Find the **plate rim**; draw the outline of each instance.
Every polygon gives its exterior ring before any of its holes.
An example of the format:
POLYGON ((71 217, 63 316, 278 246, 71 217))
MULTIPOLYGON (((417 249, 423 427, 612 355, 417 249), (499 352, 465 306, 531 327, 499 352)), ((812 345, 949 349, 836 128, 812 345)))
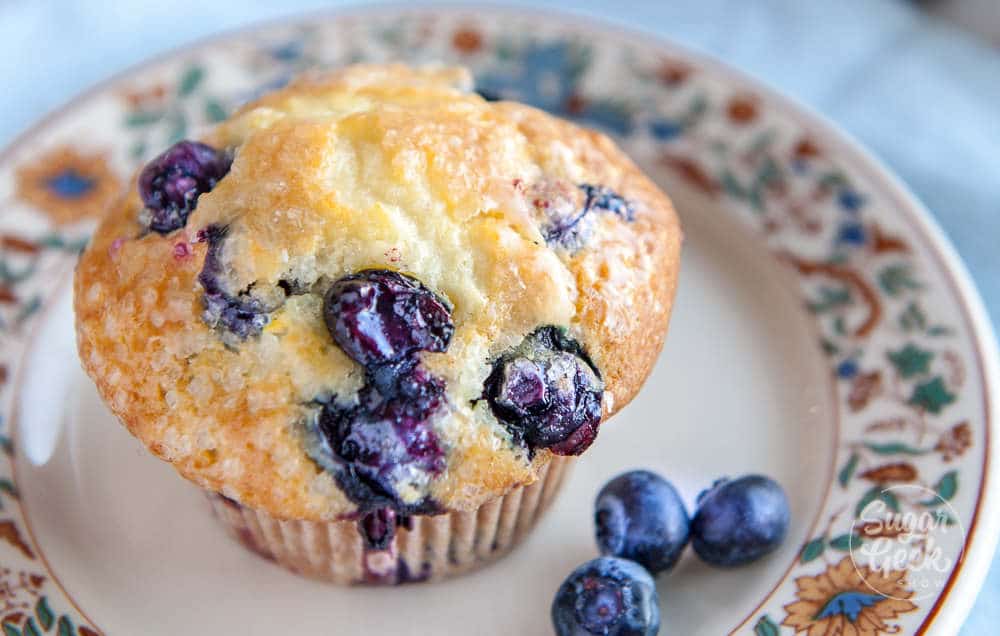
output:
MULTIPOLYGON (((315 20, 330 22, 347 17, 407 15, 503 14, 565 21, 572 27, 637 42, 641 47, 685 58, 738 85, 753 89, 822 138, 825 146, 837 148, 836 156, 856 160, 851 166, 874 183, 883 185, 885 195, 897 202, 898 214, 907 217, 960 304, 960 314, 969 327, 970 341, 983 379, 983 402, 985 442, 983 471, 961 558, 915 634, 926 634, 931 629, 948 629, 957 634, 975 602, 993 562, 1000 535, 1000 492, 990 492, 1000 478, 1000 351, 995 330, 977 286, 952 241, 930 210, 881 158, 831 118, 768 81, 732 65, 711 52, 640 27, 570 9, 531 6, 519 3, 433 1, 411 5, 398 0, 374 5, 350 5, 301 11, 259 20, 200 36, 133 63, 67 99, 41 116, 0 148, 0 164, 8 160, 40 133, 82 103, 100 95, 139 72, 178 57, 267 30, 293 26, 315 20)), ((42 562, 60 591, 81 616, 94 624, 59 580, 43 555, 42 562)), ((12 404, 16 406, 28 352, 27 346, 18 358, 17 374, 13 383, 12 404)), ((759 609, 759 605, 733 631, 743 628, 759 609)), ((29 348, 40 321, 25 340, 29 348)), ((778 588, 774 588, 759 602, 762 606, 778 588)), ((34 535, 25 513, 24 520, 33 539, 34 535)))

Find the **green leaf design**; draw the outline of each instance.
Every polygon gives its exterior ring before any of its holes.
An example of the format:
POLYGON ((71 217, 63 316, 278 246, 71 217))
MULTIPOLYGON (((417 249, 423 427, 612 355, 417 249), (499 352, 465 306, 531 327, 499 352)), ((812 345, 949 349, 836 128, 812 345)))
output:
POLYGON ((823 554, 826 544, 826 537, 819 537, 808 542, 803 548, 800 557, 800 562, 804 564, 814 560, 823 554))
POLYGON ((893 297, 898 296, 905 291, 910 290, 919 290, 923 286, 913 277, 911 269, 908 264, 895 264, 885 267, 878 275, 878 283, 885 293, 893 297))
POLYGON ((859 454, 853 452, 848 460, 838 473, 838 481, 842 487, 846 488, 849 482, 853 476, 860 460, 859 454))
POLYGON ((946 512, 943 510, 939 509, 935 511, 935 521, 943 524, 947 526, 953 526, 958 522, 946 512))
POLYGON ((184 97, 193 93, 203 80, 205 73, 203 67, 194 65, 185 70, 178 84, 178 92, 179 96, 184 97))
POLYGON ((934 357, 934 353, 922 349, 911 343, 900 350, 887 352, 887 356, 902 378, 910 378, 914 376, 925 374, 929 371, 930 364, 934 357))
POLYGON ((16 499, 19 498, 19 494, 13 482, 8 479, 0 478, 0 490, 10 496, 16 499))
POLYGON ((17 271, 13 270, 5 261, 0 260, 0 281, 10 284, 14 283, 18 283, 27 279, 34 275, 36 269, 33 263, 17 271))
POLYGON ((129 150, 129 156, 131 159, 138 160, 142 158, 145 154, 147 150, 147 146, 145 142, 140 140, 132 144, 129 150))
POLYGON ((727 194, 736 199, 743 199, 749 194, 746 190, 729 170, 724 170, 720 176, 720 183, 727 194))
POLYGON ((708 101, 704 95, 696 95, 691 101, 685 114, 681 118, 681 123, 685 128, 695 125, 703 116, 707 112, 708 106, 708 101))
POLYGON ((57 628, 58 636, 74 636, 75 629, 71 620, 68 616, 64 615, 59 618, 57 628))
POLYGON ((843 315, 839 315, 834 319, 833 326, 834 332, 839 336, 843 336, 847 334, 846 326, 846 322, 843 315))
POLYGON ((920 503, 927 507, 933 507, 941 504, 942 500, 947 501, 953 499, 958 489, 958 477, 956 469, 944 474, 939 480, 935 486, 935 490, 939 498, 933 498, 920 503))
POLYGON ((823 175, 819 180, 819 185, 825 188, 831 189, 842 186, 848 185, 848 182, 846 178, 842 173, 836 172, 832 172, 823 175))
POLYGON ((211 123, 215 123, 223 121, 227 116, 226 110, 218 100, 212 99, 207 99, 204 108, 205 118, 211 123))
POLYGON ((37 602, 35 608, 35 613, 42 628, 46 631, 50 630, 54 622, 54 615, 49 606, 46 597, 42 596, 37 602))
POLYGON ((15 626, 8 623, 3 623, 2 628, 4 636, 22 636, 21 631, 15 626))
POLYGON ((826 355, 830 356, 838 354, 840 350, 838 346, 830 340, 823 338, 820 342, 821 348, 826 355))
POLYGON ((824 286, 819 288, 819 298, 809 303, 807 308, 814 313, 824 313, 840 307, 846 306, 852 304, 852 298, 850 290, 846 287, 836 287, 824 286))
POLYGON ((956 400, 956 395, 950 392, 940 376, 937 376, 932 379, 916 386, 909 400, 909 404, 925 410, 933 414, 938 414, 948 405, 952 403, 956 400))
POLYGON ((946 326, 940 325, 936 325, 931 327, 927 330, 927 334, 934 337, 945 336, 951 335, 954 331, 952 329, 946 326))
POLYGON ((165 114, 165 111, 136 111, 128 114, 125 120, 125 125, 131 128, 144 127, 156 123, 162 119, 165 114))
POLYGON ((873 443, 866 443, 865 446, 870 450, 880 455, 890 455, 901 454, 918 456, 923 455, 930 451, 926 449, 916 448, 900 442, 892 442, 883 444, 873 443))
POLYGON ((936 490, 939 496, 945 500, 949 500, 953 499, 958 489, 958 479, 956 470, 952 470, 947 473, 941 478, 936 486, 936 490))
POLYGON ((4 435, 0 435, 0 449, 8 456, 13 456, 13 444, 11 440, 8 436, 4 435))
POLYGON ((169 117, 169 127, 167 135, 167 145, 171 145, 181 140, 186 136, 187 130, 187 119, 183 112, 177 111, 169 117))
POLYGON ((877 498, 882 490, 880 486, 875 486, 867 491, 855 507, 855 517, 859 517, 868 505, 872 503, 877 498))
POLYGON ((21 324, 41 309, 42 303, 41 297, 36 295, 28 301, 28 303, 16 314, 14 321, 17 324, 21 324))
POLYGON ((23 636, 42 636, 42 635, 37 626, 33 618, 29 617, 23 628, 23 636))
POLYGON ((754 628, 754 636, 779 636, 779 626, 766 614, 760 617, 754 628))
POLYGON ((900 506, 897 498, 891 491, 885 491, 880 494, 880 498, 884 501, 889 508, 895 512, 899 512, 900 506))
POLYGON ((829 546, 834 549, 846 552, 862 544, 862 538, 856 535, 849 533, 847 533, 834 538, 829 541, 829 546))
POLYGON ((865 509, 874 501, 878 499, 884 502, 887 507, 895 512, 899 512, 899 503, 897 498, 892 492, 885 490, 880 485, 876 485, 867 491, 855 508, 855 517, 860 518, 865 509))
POLYGON ((898 318, 900 326, 907 331, 911 331, 915 329, 924 329, 926 322, 926 317, 923 311, 917 302, 910 302, 898 318))

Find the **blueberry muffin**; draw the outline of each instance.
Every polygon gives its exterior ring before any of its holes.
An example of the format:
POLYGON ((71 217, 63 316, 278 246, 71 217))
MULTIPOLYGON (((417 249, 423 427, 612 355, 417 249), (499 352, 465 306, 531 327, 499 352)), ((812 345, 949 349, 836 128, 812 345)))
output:
POLYGON ((592 444, 602 423, 631 400, 648 375, 664 340, 677 277, 681 232, 670 201, 608 138, 521 104, 483 100, 463 69, 356 66, 332 73, 309 75, 244 107, 199 141, 181 141, 145 165, 130 192, 105 217, 76 269, 75 302, 80 360, 112 411, 149 450, 210 494, 219 516, 246 545, 306 575, 343 582, 388 582, 441 578, 501 554, 529 529, 557 491, 569 461, 592 444))

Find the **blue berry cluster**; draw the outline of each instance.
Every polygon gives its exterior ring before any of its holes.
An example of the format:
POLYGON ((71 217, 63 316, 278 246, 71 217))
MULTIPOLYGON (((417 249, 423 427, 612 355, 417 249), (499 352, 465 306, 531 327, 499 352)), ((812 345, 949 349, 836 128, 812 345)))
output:
POLYGON ((558 636, 597 634, 612 636, 651 636, 658 633, 660 624, 657 592, 653 576, 674 568, 689 541, 698 556, 705 562, 717 567, 735 567, 753 562, 774 551, 785 538, 789 522, 788 501, 782 488, 771 479, 758 475, 719 480, 698 496, 698 506, 693 518, 689 515, 676 489, 666 480, 651 471, 634 470, 615 477, 600 490, 595 503, 595 535, 601 556, 584 564, 569 575, 557 593, 551 609, 553 625, 558 636))
MULTIPOLYGON (((317 461, 334 466, 337 482, 351 499, 366 511, 390 508, 405 514, 432 514, 438 511, 436 502, 429 499, 414 503, 401 502, 398 487, 416 474, 439 474, 444 468, 444 451, 429 421, 444 403, 445 382, 427 371, 416 356, 420 352, 443 352, 448 348, 454 330, 449 303, 414 278, 392 270, 369 269, 344 277, 333 283, 324 296, 324 318, 332 338, 345 353, 365 369, 365 384, 354 401, 344 402, 333 398, 322 403, 315 425, 320 440, 317 461)), ((379 522, 379 527, 392 525, 379 522)))

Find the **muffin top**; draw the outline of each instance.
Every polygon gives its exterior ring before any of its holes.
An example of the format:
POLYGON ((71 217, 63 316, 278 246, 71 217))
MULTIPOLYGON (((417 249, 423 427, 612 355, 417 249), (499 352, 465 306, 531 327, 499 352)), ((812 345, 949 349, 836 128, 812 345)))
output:
POLYGON ((75 288, 78 345, 83 365, 114 413, 150 450, 197 484, 280 518, 327 521, 386 506, 408 515, 470 509, 535 479, 552 454, 577 455, 592 443, 601 422, 630 401, 650 372, 664 339, 677 276, 681 232, 670 201, 607 137, 514 102, 489 102, 475 93, 464 69, 356 66, 332 73, 309 75, 244 107, 199 142, 181 141, 141 169, 134 188, 106 215, 76 269, 75 288))

